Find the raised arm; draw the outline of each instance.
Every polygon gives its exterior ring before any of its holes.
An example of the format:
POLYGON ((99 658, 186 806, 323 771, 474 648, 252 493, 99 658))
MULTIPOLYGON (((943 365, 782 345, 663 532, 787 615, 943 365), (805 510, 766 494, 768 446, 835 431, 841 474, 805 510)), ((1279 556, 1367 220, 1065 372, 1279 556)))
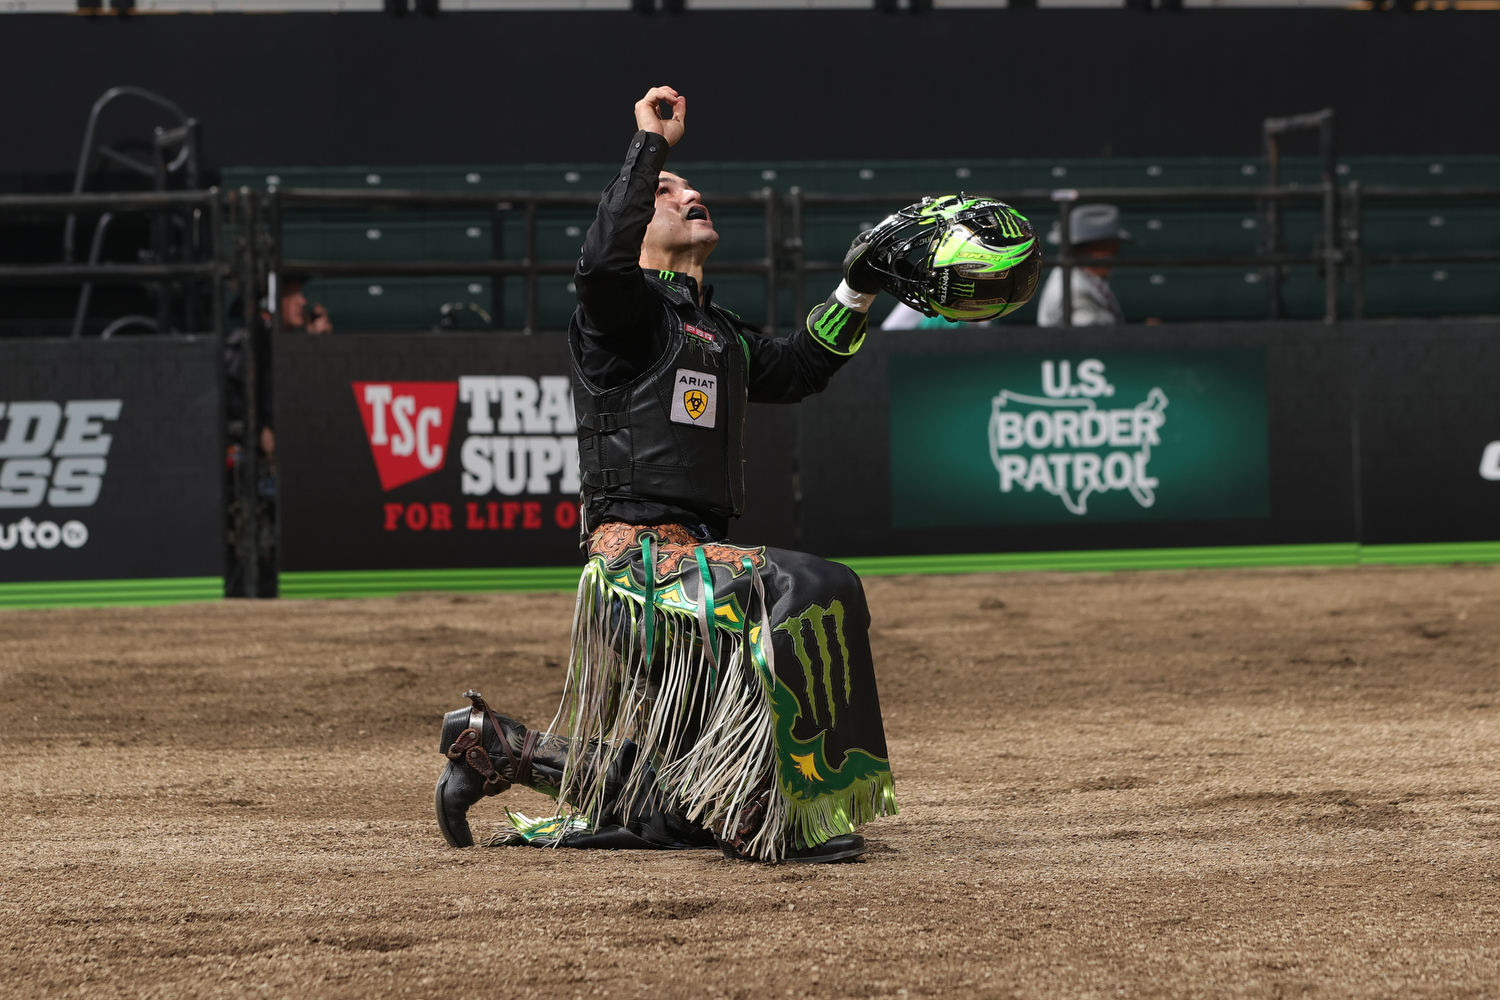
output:
POLYGON ((589 334, 610 338, 638 332, 646 315, 644 304, 647 293, 643 273, 639 265, 642 244, 654 211, 655 193, 668 150, 683 136, 686 100, 670 87, 655 87, 634 106, 638 131, 632 138, 623 167, 603 193, 595 220, 588 231, 574 275, 577 294, 589 334), (671 103, 674 117, 663 121, 656 111, 661 100, 671 103))

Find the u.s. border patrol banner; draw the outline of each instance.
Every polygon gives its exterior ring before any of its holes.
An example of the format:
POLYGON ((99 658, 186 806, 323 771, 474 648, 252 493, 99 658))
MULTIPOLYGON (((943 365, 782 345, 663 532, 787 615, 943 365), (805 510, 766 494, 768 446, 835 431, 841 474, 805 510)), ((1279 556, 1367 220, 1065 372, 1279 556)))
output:
POLYGON ((1265 351, 1244 349, 1103 351, 1075 354, 922 355, 893 358, 889 369, 892 527, 911 528, 1058 523, 1253 519, 1270 517, 1265 351))

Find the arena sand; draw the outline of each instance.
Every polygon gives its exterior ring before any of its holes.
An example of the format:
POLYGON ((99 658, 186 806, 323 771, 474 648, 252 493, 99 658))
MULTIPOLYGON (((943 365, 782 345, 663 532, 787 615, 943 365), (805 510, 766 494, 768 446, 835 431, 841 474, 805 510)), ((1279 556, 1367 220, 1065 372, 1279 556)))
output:
MULTIPOLYGON (((1448 568, 884 578, 869 581, 878 669, 902 814, 867 828, 874 849, 861 863, 822 867, 739 865, 706 852, 590 854, 524 848, 448 850, 430 820, 439 718, 471 684, 533 726, 548 722, 562 685, 571 595, 431 595, 396 599, 0 612, 1 995, 17 997, 868 997, 1490 997, 1500 994, 1500 731, 1500 568, 1448 568)), ((542 795, 518 790, 474 808, 487 830, 505 805, 533 815, 549 808, 542 795)))

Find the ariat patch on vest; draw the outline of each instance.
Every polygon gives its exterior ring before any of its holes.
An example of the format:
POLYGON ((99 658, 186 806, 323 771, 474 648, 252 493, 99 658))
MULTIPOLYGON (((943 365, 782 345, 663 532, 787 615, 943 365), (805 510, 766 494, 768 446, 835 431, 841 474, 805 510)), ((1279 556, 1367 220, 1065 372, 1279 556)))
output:
POLYGON ((677 369, 676 373, 671 414, 670 418, 672 422, 711 429, 715 426, 718 376, 687 369, 677 369))

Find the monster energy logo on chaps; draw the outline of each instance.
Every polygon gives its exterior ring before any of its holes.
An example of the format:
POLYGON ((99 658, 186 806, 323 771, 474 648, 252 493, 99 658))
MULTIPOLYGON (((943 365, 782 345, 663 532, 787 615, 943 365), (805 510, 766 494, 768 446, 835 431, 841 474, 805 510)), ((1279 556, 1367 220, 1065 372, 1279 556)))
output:
POLYGON ((825 696, 825 724, 831 728, 837 725, 837 711, 833 673, 834 666, 826 619, 832 620, 834 638, 840 651, 840 662, 844 664, 843 701, 847 706, 852 696, 852 679, 847 665, 849 653, 844 634, 844 607, 836 598, 826 608, 813 604, 801 614, 787 619, 776 626, 775 631, 785 632, 792 637, 795 654, 804 671, 807 701, 812 713, 812 721, 818 722, 819 704, 817 697, 815 668, 805 633, 810 631, 815 644, 825 696))

